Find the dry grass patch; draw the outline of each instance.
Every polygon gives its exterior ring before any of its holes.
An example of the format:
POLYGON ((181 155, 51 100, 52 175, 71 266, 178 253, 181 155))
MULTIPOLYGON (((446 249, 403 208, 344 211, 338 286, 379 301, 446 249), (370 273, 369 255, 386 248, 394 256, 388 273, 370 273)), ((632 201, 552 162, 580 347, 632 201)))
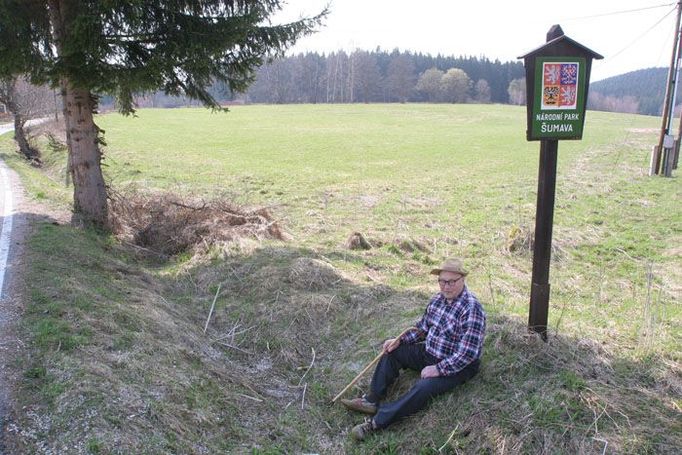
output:
POLYGON ((321 259, 302 257, 294 260, 290 267, 288 277, 291 284, 295 289, 310 290, 314 291, 317 290, 328 289, 336 286, 344 280, 343 276, 328 262, 321 259))
POLYGON ((263 208, 251 209, 240 206, 223 198, 216 198, 209 200, 201 200, 168 193, 143 192, 132 190, 121 192, 110 191, 110 213, 114 232, 128 242, 162 256, 170 256, 187 251, 205 250, 218 243, 231 241, 239 237, 286 239, 286 235, 278 222, 268 210, 263 208))

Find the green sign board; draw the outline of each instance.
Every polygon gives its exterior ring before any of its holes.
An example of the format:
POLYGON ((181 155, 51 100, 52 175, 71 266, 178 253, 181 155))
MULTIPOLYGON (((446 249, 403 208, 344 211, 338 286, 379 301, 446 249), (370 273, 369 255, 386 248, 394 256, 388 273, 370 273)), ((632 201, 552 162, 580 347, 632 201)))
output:
POLYGON ((585 97, 587 81, 586 74, 586 62, 584 57, 554 57, 538 56, 535 61, 534 95, 528 140, 555 139, 582 139, 586 102, 585 97))

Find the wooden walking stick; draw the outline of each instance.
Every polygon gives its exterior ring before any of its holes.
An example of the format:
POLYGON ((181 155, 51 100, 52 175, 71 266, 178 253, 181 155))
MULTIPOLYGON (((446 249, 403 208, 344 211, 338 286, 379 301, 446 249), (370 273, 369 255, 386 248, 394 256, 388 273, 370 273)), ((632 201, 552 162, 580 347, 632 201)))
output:
MULTIPOLYGON (((335 403, 337 399, 341 397, 346 391, 356 384, 359 379, 372 367, 380 360, 384 353, 382 348, 382 352, 377 355, 348 385, 332 399, 332 403, 335 403)), ((395 339, 394 343, 400 340, 402 336, 410 331, 416 327, 409 327, 402 331, 395 339)))

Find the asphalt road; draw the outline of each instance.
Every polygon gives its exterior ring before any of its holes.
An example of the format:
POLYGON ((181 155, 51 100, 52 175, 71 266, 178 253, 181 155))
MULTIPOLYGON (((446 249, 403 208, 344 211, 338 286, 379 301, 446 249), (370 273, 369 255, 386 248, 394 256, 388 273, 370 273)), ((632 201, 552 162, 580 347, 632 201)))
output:
MULTIPOLYGON (((14 216, 14 204, 13 183, 10 179, 9 170, 4 163, 0 161, 0 202, 1 206, 0 213, 2 220, 0 226, 0 301, 7 297, 3 294, 4 288, 4 284, 8 261, 12 236, 12 228, 14 216)), ((0 135, 13 130, 11 124, 0 125, 0 135)), ((0 313, 0 321, 3 319, 0 313)))
MULTIPOLYGON (((27 229, 27 219, 23 202, 21 183, 17 175, 6 166, 4 162, 0 161, 0 344, 0 455, 11 454, 12 450, 5 438, 10 423, 8 413, 8 405, 11 399, 11 389, 10 385, 16 381, 16 368, 12 363, 15 358, 20 347, 20 342, 15 335, 14 326, 19 317, 20 297, 15 279, 20 276, 21 256, 24 236, 27 229)), ((13 130, 13 124, 0 124, 0 135, 13 130)))

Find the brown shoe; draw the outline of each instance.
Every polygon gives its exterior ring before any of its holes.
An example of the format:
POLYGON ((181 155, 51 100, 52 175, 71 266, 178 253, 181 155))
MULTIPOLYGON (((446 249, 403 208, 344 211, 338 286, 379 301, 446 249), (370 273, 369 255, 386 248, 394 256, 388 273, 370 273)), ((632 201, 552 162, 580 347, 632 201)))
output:
POLYGON ((351 436, 357 441, 361 441, 365 439, 369 435, 374 432, 378 430, 374 425, 372 419, 366 419, 363 423, 359 424, 352 428, 351 432, 351 436))
POLYGON ((363 397, 360 397, 352 399, 342 399, 341 404, 345 407, 350 410, 372 415, 376 414, 377 410, 376 404, 370 402, 363 397))

